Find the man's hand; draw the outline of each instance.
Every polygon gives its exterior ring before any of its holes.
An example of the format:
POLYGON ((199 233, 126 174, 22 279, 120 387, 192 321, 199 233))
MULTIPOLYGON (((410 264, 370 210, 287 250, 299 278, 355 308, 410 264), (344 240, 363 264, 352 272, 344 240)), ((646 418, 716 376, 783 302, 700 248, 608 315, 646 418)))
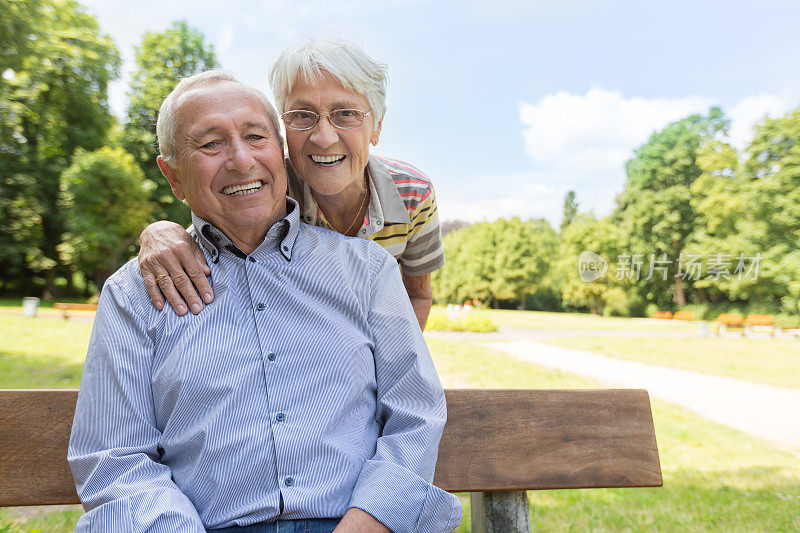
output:
POLYGON ((160 310, 164 308, 164 296, 178 315, 186 315, 187 308, 197 315, 203 308, 203 302, 211 303, 214 297, 212 289, 206 277, 211 272, 198 245, 180 225, 167 221, 161 221, 152 224, 143 231, 140 238, 139 266, 152 302, 160 310), (202 299, 197 295, 202 293, 202 299))
POLYGON ((433 301, 433 293, 431 283, 431 274, 427 274, 420 276, 413 276, 402 274, 402 280, 405 287, 421 329, 424 330, 431 308, 433 301))
POLYGON ((371 515, 359 508, 353 507, 347 511, 338 526, 334 529, 334 533, 392 533, 389 529, 371 515))

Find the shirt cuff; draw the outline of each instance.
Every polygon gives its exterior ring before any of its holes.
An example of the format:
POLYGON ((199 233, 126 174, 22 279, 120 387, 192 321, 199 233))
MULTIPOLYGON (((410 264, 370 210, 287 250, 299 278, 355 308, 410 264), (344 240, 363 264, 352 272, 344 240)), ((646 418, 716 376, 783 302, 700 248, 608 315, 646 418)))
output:
POLYGON ((462 511, 459 498, 433 485, 411 471, 394 463, 376 460, 367 460, 364 465, 355 486, 349 507, 356 507, 366 511, 395 533, 409 532, 446 533, 453 531, 460 523, 462 511))
POLYGON ((163 491, 158 491, 158 496, 152 499, 150 495, 142 494, 127 498, 122 498, 105 503, 89 511, 80 518, 76 526, 76 533, 130 532, 170 532, 179 531, 189 533, 205 533, 205 529, 196 511, 188 502, 184 502, 163 491), (162 506, 153 503, 160 500, 162 506))

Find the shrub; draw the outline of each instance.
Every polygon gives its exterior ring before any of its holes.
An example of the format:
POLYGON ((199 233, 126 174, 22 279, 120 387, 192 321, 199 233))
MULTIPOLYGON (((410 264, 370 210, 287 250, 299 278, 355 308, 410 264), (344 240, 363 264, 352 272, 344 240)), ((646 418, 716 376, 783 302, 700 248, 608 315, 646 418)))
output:
POLYGON ((485 315, 478 311, 458 312, 449 315, 447 311, 438 308, 432 310, 427 322, 426 330, 455 331, 486 332, 492 332, 497 330, 496 325, 485 315))

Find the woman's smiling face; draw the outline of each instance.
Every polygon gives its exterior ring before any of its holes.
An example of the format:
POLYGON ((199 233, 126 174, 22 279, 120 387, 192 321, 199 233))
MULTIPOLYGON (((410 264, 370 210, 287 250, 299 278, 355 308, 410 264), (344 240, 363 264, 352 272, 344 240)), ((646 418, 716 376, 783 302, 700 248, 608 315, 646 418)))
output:
MULTIPOLYGON (((365 117, 362 125, 353 129, 340 129, 333 126, 327 116, 321 116, 317 124, 311 129, 299 131, 286 127, 286 133, 289 157, 296 171, 311 187, 317 195, 334 196, 351 187, 359 187, 364 179, 364 171, 368 161, 370 144, 377 144, 380 133, 380 122, 376 125, 371 114, 365 117)), ((324 72, 310 83, 298 78, 291 92, 287 95, 282 112, 297 110, 306 110, 325 115, 337 109, 356 109, 366 112, 370 110, 366 97, 348 90, 334 77, 324 72)))

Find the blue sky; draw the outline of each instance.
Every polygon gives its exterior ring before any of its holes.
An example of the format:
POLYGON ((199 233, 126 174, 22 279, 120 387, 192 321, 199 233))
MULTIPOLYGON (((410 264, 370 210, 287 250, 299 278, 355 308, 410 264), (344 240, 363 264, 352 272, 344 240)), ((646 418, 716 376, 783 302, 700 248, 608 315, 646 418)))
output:
POLYGON ((339 34, 361 42, 368 54, 389 64, 390 83, 382 137, 374 153, 409 161, 427 173, 435 183, 442 219, 491 220, 504 216, 545 217, 556 225, 560 220, 564 194, 574 188, 581 209, 607 215, 624 183, 623 162, 656 130, 692 112, 704 112, 712 105, 721 105, 732 119, 731 138, 736 145, 745 146, 753 123, 766 114, 775 116, 800 106, 800 41, 797 37, 800 3, 787 1, 541 2, 431 2, 413 0, 378 2, 219 1, 82 0, 117 45, 124 59, 124 78, 111 89, 112 106, 119 116, 124 114, 128 74, 132 67, 133 49, 146 31, 163 31, 173 20, 184 19, 214 44, 220 63, 243 81, 271 94, 266 78, 271 63, 285 44, 304 35, 339 34))

